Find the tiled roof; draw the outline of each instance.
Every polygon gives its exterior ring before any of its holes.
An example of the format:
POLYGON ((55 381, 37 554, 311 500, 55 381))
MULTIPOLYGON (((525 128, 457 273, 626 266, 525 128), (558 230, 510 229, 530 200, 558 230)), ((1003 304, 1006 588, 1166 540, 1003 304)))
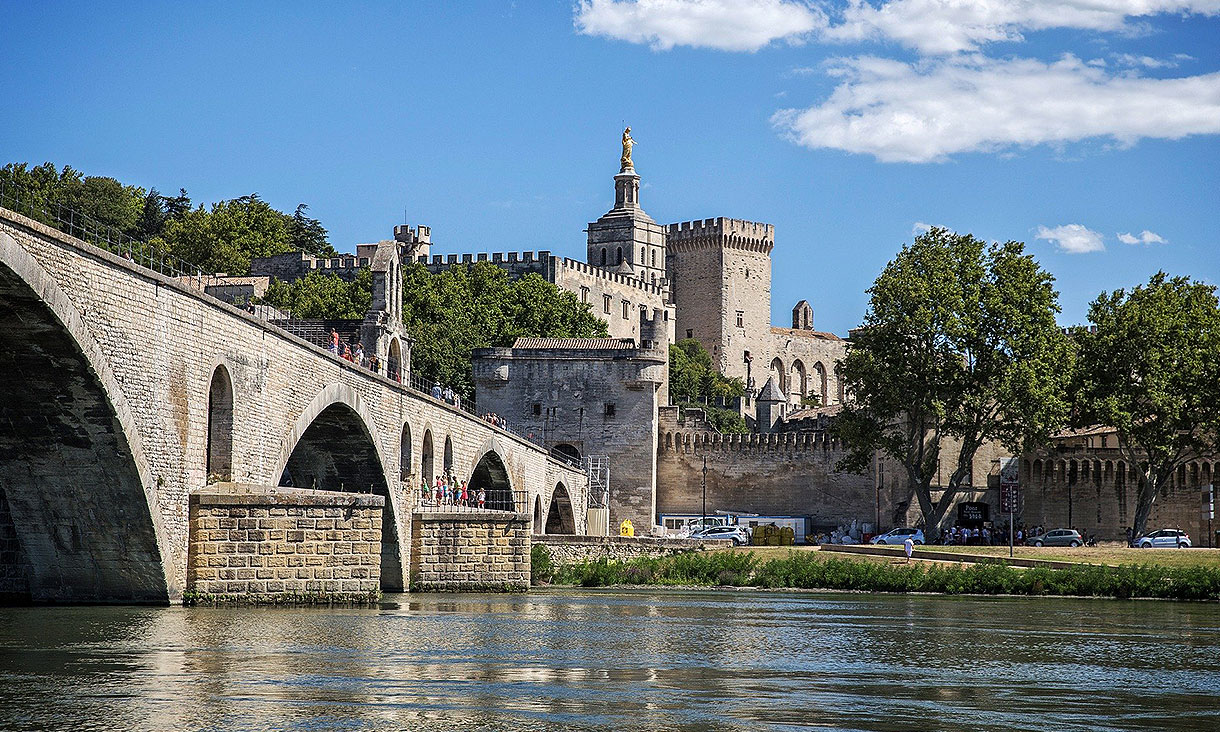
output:
POLYGON ((800 329, 781 328, 772 326, 771 329, 772 334, 797 336, 815 339, 841 341, 845 339, 833 333, 800 329))
POLYGON ((831 405, 812 407, 804 407, 789 413, 785 419, 787 421, 798 420, 808 418, 815 418, 822 415, 831 416, 839 414, 842 410, 842 404, 831 404, 831 405))
POLYGON ((614 338, 564 338, 520 337, 513 344, 513 349, 562 349, 601 350, 634 350, 636 346, 635 341, 629 338, 622 339, 614 338))

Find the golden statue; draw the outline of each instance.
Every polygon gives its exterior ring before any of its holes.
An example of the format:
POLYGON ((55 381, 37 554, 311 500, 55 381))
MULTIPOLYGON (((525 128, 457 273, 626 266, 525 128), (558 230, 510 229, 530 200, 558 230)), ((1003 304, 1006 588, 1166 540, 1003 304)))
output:
POLYGON ((624 172, 628 170, 633 170, 632 153, 632 147, 636 144, 630 135, 631 129, 628 125, 624 130, 622 138, 622 145, 621 168, 620 172, 624 172))

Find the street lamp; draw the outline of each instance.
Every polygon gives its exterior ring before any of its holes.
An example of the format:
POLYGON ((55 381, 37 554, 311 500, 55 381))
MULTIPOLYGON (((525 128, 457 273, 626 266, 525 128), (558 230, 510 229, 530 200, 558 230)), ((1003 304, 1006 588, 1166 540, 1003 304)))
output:
POLYGON ((706 479, 707 473, 706 454, 703 455, 702 480, 702 506, 701 529, 706 528, 706 493, 707 483, 706 479))

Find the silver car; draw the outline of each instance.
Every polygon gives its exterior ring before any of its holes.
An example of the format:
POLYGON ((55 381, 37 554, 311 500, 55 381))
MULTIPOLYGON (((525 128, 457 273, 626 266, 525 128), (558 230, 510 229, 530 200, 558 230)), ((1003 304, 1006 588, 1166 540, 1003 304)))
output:
POLYGON ((1192 546, 1190 538, 1186 532, 1179 529, 1163 529, 1143 536, 1136 543, 1137 548, 1188 548, 1192 546))
POLYGON ((743 527, 735 525, 720 525, 692 532, 689 538, 696 539, 730 539, 735 547, 749 543, 749 535, 743 527))
POLYGON ((1083 540, 1079 532, 1073 529, 1054 529, 1037 536, 1031 538, 1026 542, 1034 547, 1051 546, 1064 546, 1077 547, 1082 546, 1083 540))

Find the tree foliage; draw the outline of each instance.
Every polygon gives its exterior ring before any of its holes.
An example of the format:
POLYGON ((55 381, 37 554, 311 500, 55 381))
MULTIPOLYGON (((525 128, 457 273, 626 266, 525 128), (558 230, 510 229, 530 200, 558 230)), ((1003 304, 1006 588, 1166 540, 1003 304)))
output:
POLYGON ((160 237, 153 241, 174 255, 201 268, 204 272, 243 275, 250 273, 250 260, 292 250, 288 226, 290 218, 272 208, 255 193, 235 199, 216 203, 208 211, 201 206, 167 222, 160 237))
POLYGON ((312 272, 304 278, 291 283, 273 281, 259 302, 290 312, 294 318, 362 319, 372 304, 372 276, 369 268, 362 268, 353 281, 347 281, 332 274, 312 272))
POLYGON ((403 321, 412 339, 412 370, 422 377, 449 385, 466 399, 473 398, 472 351, 477 348, 511 345, 520 336, 555 337, 606 337, 608 328, 573 293, 561 290, 534 273, 514 280, 503 270, 489 263, 476 263, 470 267, 455 267, 433 275, 422 265, 416 263, 404 268, 403 285, 403 321))
POLYGON ((719 397, 728 398, 744 395, 744 385, 740 378, 723 376, 715 368, 710 354, 697 339, 687 338, 669 346, 669 391, 674 403, 704 401, 719 397))
POLYGON ((1064 397, 1071 355, 1069 343, 1054 320, 1059 308, 1052 277, 1016 242, 990 244, 936 227, 907 246, 889 263, 870 289, 870 304, 862 327, 853 337, 842 368, 845 386, 851 396, 832 428, 850 449, 840 468, 866 473, 877 450, 903 465, 909 488, 918 501, 929 538, 936 538, 940 523, 972 467, 974 454, 985 441, 998 440, 1014 452, 1047 440, 1051 432, 1066 422, 1069 409, 1064 397), (931 484, 942 462, 949 470, 948 484, 934 500, 931 484))
POLYGON ((332 257, 338 255, 328 240, 328 233, 319 220, 305 215, 308 207, 305 203, 300 203, 288 223, 288 230, 291 248, 319 257, 332 257))
POLYGON ((1143 533, 1157 493, 1169 483, 1178 467, 1199 456, 1215 454, 1220 447, 1220 310, 1214 286, 1159 272, 1145 285, 1103 293, 1089 306, 1089 320, 1096 329, 1073 334, 1079 345, 1075 384, 1079 425, 1102 424, 1116 428, 1119 446, 1138 479, 1133 529, 1137 536, 1143 533))

